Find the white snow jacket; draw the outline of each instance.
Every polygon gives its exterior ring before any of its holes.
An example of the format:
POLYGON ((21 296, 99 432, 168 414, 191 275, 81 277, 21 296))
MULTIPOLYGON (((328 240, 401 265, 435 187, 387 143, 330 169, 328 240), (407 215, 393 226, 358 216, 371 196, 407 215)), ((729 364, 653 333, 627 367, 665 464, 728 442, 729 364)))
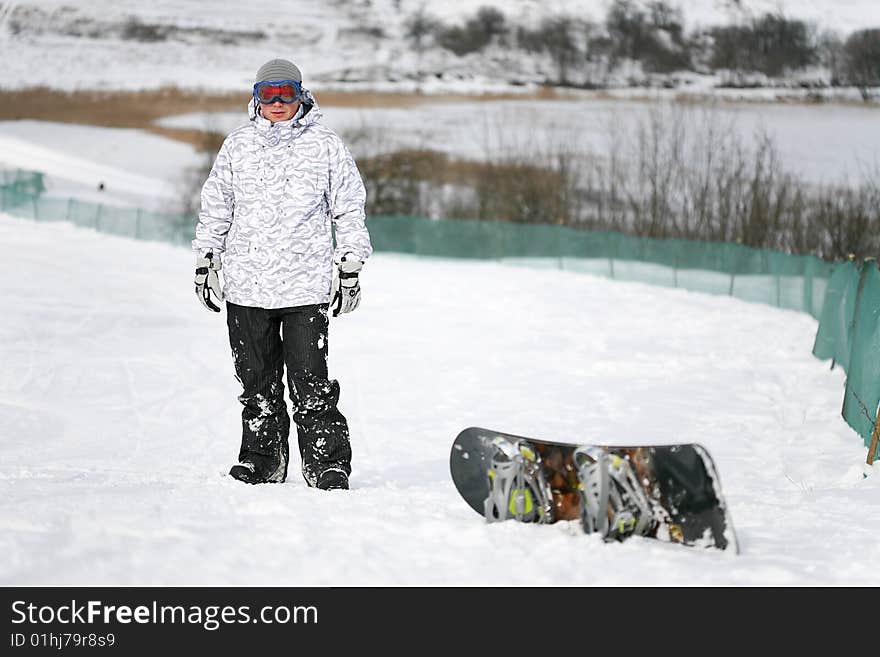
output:
POLYGON ((200 257, 209 251, 221 255, 224 298, 235 304, 269 309, 330 302, 333 259, 349 252, 364 262, 373 251, 365 222, 365 188, 353 157, 338 135, 319 122, 322 114, 312 94, 305 90, 302 104, 295 118, 274 124, 251 111, 251 122, 231 132, 223 143, 201 192, 201 207, 192 247, 200 257), (331 229, 335 229, 336 245, 334 249, 331 229))

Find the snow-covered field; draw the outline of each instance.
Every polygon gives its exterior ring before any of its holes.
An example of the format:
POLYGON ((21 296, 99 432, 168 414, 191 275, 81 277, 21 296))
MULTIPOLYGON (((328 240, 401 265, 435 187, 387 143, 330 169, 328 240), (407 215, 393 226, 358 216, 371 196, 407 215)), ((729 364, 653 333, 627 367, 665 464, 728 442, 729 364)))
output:
POLYGON ((240 407, 223 317, 206 312, 192 294, 192 256, 186 248, 130 241, 60 224, 42 224, 0 215, 0 304, 0 445, 0 585, 196 584, 219 585, 880 585, 880 472, 863 479, 864 444, 840 419, 843 374, 810 355, 817 324, 806 315, 733 300, 558 271, 376 254, 363 271, 364 300, 357 312, 332 321, 330 369, 342 386, 341 408, 350 420, 354 453, 352 491, 328 493, 308 489, 295 470, 285 485, 250 487, 225 476, 238 451, 240 407), (448 472, 449 447, 457 431, 471 424, 546 438, 634 443, 696 441, 708 447, 716 461, 743 552, 739 556, 670 546, 639 538, 605 545, 567 523, 539 527, 509 523, 488 525, 457 496, 448 472))

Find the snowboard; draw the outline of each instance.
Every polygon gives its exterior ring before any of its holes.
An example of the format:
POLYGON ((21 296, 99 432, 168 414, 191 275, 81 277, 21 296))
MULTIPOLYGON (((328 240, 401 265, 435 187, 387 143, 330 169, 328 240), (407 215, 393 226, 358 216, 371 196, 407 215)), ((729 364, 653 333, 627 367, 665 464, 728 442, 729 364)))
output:
POLYGON ((706 448, 694 443, 644 446, 609 446, 545 441, 472 426, 455 437, 450 456, 451 477, 459 493, 472 508, 490 522, 512 518, 524 522, 550 523, 560 521, 577 521, 586 533, 600 533, 608 540, 623 540, 635 535, 687 546, 698 546, 738 552, 737 540, 714 463, 706 448))

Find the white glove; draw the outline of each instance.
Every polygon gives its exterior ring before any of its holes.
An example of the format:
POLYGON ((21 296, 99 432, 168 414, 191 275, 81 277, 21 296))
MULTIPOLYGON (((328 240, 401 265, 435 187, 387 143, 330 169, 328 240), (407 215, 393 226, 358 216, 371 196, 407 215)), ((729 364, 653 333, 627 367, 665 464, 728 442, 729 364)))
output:
POLYGON ((347 313, 356 309, 360 303, 361 293, 359 282, 359 273, 363 266, 363 262, 354 258, 351 253, 345 253, 334 268, 331 289, 331 300, 332 316, 336 317, 342 313, 347 313))
POLYGON ((215 312, 220 312, 220 308, 215 304, 211 297, 211 293, 220 301, 224 300, 219 280, 218 273, 222 267, 220 256, 209 252, 204 257, 197 258, 195 274, 195 286, 196 294, 200 302, 208 309, 215 312))

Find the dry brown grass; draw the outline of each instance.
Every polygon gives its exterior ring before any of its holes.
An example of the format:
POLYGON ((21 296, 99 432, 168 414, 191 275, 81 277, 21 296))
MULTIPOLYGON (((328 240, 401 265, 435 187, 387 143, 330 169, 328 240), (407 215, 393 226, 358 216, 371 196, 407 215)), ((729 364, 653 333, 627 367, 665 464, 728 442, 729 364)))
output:
MULTIPOLYGON (((32 88, 19 90, 0 90, 0 120, 14 120, 27 119, 110 127, 137 128, 192 144, 201 147, 206 141, 211 143, 216 139, 197 129, 174 129, 157 126, 154 121, 163 117, 192 112, 243 111, 250 98, 249 93, 208 94, 182 91, 176 87, 145 91, 87 91, 65 92, 43 88, 32 88)), ((488 101, 522 97, 514 94, 486 94, 477 96, 406 93, 344 91, 315 89, 314 91, 323 106, 360 107, 405 107, 429 103, 471 101, 477 100, 488 101)), ((551 88, 533 96, 539 98, 552 98, 557 97, 551 88)))
POLYGON ((525 97, 544 100, 561 98, 554 89, 542 87, 531 96, 513 93, 457 94, 436 94, 364 91, 343 91, 328 89, 312 89, 322 106, 329 107, 333 106, 346 107, 409 107, 426 104, 437 103, 448 103, 482 101, 487 102, 502 100, 521 100, 525 97))
POLYGON ((0 120, 30 119, 110 127, 138 128, 199 146, 205 138, 202 131, 164 128, 153 123, 161 117, 189 112, 206 111, 223 111, 243 108, 249 100, 247 94, 232 94, 209 96, 184 93, 176 89, 162 89, 151 91, 123 92, 119 91, 107 92, 86 91, 72 92, 61 92, 44 88, 22 90, 0 90, 0 120))

